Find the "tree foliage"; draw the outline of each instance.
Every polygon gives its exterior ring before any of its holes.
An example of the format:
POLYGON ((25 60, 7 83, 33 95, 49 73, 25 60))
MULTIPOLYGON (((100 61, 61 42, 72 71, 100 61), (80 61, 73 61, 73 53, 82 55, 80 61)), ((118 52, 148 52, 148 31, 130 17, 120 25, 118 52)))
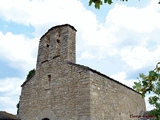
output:
POLYGON ((16 106, 17 108, 17 116, 19 113, 19 101, 16 106))
MULTIPOLYGON (((93 5, 92 4, 93 2, 96 9, 100 9, 100 6, 104 4, 102 3, 106 3, 110 5, 113 3, 113 0, 102 0, 104 1, 100 0, 89 0, 89 6, 93 5)), ((119 0, 123 2, 128 2, 128 0, 119 0)), ((160 1, 157 3, 160 4, 160 1)))
POLYGON ((27 76, 26 80, 30 79, 35 73, 37 71, 34 69, 32 70, 30 70, 27 76))
POLYGON ((155 109, 151 110, 149 114, 152 115, 156 116, 156 119, 159 120, 160 118, 160 62, 158 62, 155 69, 150 71, 149 71, 148 75, 142 74, 144 73, 139 74, 140 80, 139 78, 139 82, 134 82, 133 90, 134 88, 137 92, 141 93, 142 97, 144 98, 147 93, 151 93, 155 96, 149 97, 149 103, 155 107, 155 109))
MULTIPOLYGON (((90 0, 89 2, 89 6, 93 5, 92 4, 93 2, 96 9, 100 9, 100 6, 104 4, 102 3, 106 3, 110 5, 114 2, 111 0, 103 0, 105 1, 99 0, 90 0)), ((129 1, 127 0, 119 0, 124 2, 125 1, 129 1)))

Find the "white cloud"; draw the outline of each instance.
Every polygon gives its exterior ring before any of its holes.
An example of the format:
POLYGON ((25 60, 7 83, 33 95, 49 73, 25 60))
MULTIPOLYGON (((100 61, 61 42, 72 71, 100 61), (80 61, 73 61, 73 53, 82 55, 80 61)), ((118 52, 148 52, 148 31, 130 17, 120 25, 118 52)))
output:
POLYGON ((88 52, 83 52, 79 58, 79 60, 84 59, 95 59, 95 56, 94 55, 90 55, 92 54, 88 52))
POLYGON ((134 79, 130 80, 126 80, 127 75, 126 74, 123 70, 122 72, 112 75, 111 78, 112 78, 119 81, 120 82, 126 85, 127 87, 128 85, 131 89, 134 84, 134 82, 138 81, 134 79))
POLYGON ((0 79, 0 92, 4 92, 11 95, 17 94, 21 93, 18 91, 20 91, 20 87, 22 83, 24 80, 17 78, 7 78, 5 79, 0 79))
MULTIPOLYGON (((94 52, 90 53, 91 50, 92 51, 96 51, 97 55, 91 58, 95 59, 94 58, 100 59, 105 58, 112 56, 120 56, 122 60, 126 63, 133 69, 139 69, 147 65, 156 64, 160 57, 158 54, 160 41, 159 41, 158 37, 160 30, 160 25, 159 21, 160 21, 159 5, 158 5, 156 0, 153 0, 150 4, 145 7, 140 8, 132 7, 128 7, 124 5, 122 5, 116 4, 113 9, 110 10, 106 18, 106 23, 104 24, 97 24, 95 28, 97 29, 91 29, 90 33, 86 31, 82 34, 82 39, 84 39, 86 48, 81 51, 81 52, 84 57, 84 54, 89 53, 94 56, 94 52)), ((87 55, 86 58, 88 57, 87 55)))
POLYGON ((19 96, 21 91, 21 87, 20 87, 24 80, 25 79, 13 78, 7 78, 5 79, 0 79, 0 95, 1 93, 0 100, 0 109, 3 111, 12 112, 10 113, 16 114, 16 110, 17 110, 16 106, 19 100, 19 96))
POLYGON ((5 34, 4 34, 0 32, 0 49, 1 47, 0 55, 1 61, 2 59, 7 60, 10 65, 10 66, 14 67, 18 69, 21 69, 25 71, 28 71, 34 67, 36 63, 36 56, 38 48, 37 49, 39 40, 37 38, 33 39, 30 39, 26 37, 23 35, 13 35, 13 34, 9 32, 5 34))
POLYGON ((150 4, 146 7, 140 8, 132 7, 128 7, 124 5, 122 5, 116 4, 114 8, 109 12, 107 17, 106 20, 106 25, 107 23, 114 24, 115 26, 122 27, 126 27, 128 29, 135 30, 133 31, 140 32, 152 32, 155 28, 160 27, 160 22, 159 24, 160 18, 159 9, 160 11, 159 5, 158 5, 156 0, 152 0, 150 4))
MULTIPOLYGON (((97 24, 96 16, 91 12, 85 9, 82 4, 79 0, 72 0, 68 1, 60 0, 56 1, 50 0, 31 0, 33 1, 25 0, 24 1, 18 0, 15 1, 11 0, 7 0, 9 1, 4 1, 4 2, 0 4, 0 10, 2 11, 0 14, 1 17, 6 20, 10 21, 10 20, 17 23, 29 25, 30 24, 35 27, 36 31, 38 31, 39 26, 41 26, 41 30, 44 26, 42 25, 48 25, 47 29, 52 26, 56 24, 60 24, 69 23, 76 26, 76 28, 85 28, 84 31, 88 31, 89 33, 92 29, 96 29, 96 22, 97 24)), ((43 31, 43 33, 45 32, 47 31, 43 31)))
POLYGON ((137 69, 141 68, 147 64, 156 64, 160 58, 159 54, 158 56, 160 49, 160 48, 158 45, 157 48, 153 51, 148 51, 150 50, 145 47, 139 46, 132 48, 131 47, 127 48, 124 48, 121 52, 120 54, 123 56, 122 60, 124 60, 127 64, 131 66, 135 69, 137 69))
MULTIPOLYGON (((159 12, 160 8, 159 8, 156 0, 154 0, 147 6, 142 8, 130 7, 123 5, 116 4, 114 8, 110 10, 107 17, 106 16, 106 21, 105 25, 108 26, 108 30, 113 27, 114 28, 112 32, 113 37, 113 41, 112 39, 109 39, 113 42, 108 42, 107 38, 106 40, 106 44, 111 44, 112 48, 109 50, 114 51, 115 51, 113 55, 120 55, 122 60, 125 62, 134 69, 139 69, 143 67, 144 66, 152 64, 156 64, 160 57, 158 54, 159 50, 159 45, 160 41, 157 39, 159 35, 160 29, 160 14, 159 12)), ((105 27, 105 28, 107 32, 107 27, 105 27)))
POLYGON ((0 97, 0 102, 1 106, 0 107, 0 111, 6 111, 13 114, 16 114, 17 109, 16 106, 19 100, 17 99, 20 99, 16 96, 17 97, 13 96, 9 96, 11 97, 0 97))

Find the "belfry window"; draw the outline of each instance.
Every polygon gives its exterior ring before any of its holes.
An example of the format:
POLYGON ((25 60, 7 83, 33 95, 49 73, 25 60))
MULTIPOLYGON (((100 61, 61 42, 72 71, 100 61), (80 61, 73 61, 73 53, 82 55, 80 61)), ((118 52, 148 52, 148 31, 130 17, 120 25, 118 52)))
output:
POLYGON ((49 47, 49 45, 47 44, 48 49, 49 47))
POLYGON ((60 41, 61 40, 57 39, 57 43, 60 43, 60 41))
POLYGON ((54 54, 53 52, 53 57, 61 55, 60 54, 60 44, 61 40, 60 35, 60 30, 59 30, 55 33, 54 40, 54 52, 53 50, 54 54))

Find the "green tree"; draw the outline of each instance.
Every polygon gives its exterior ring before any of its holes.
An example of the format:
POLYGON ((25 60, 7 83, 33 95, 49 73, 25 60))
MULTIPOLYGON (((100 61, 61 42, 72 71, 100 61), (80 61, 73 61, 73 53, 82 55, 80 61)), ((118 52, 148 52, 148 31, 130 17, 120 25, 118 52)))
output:
POLYGON ((16 106, 17 108, 17 116, 19 113, 19 101, 16 106))
MULTIPOLYGON (((89 0, 89 6, 93 5, 92 4, 93 2, 96 9, 100 9, 100 6, 104 4, 102 3, 106 3, 110 5, 113 3, 113 0, 102 0, 104 1, 100 0, 89 0)), ((123 2, 126 1, 127 2, 129 0, 119 0, 123 2)), ((160 1, 157 3, 160 4, 160 1)))
POLYGON ((156 120, 160 120, 160 62, 158 62, 155 69, 150 71, 149 71, 148 75, 142 74, 144 73, 139 74, 140 80, 139 78, 139 82, 134 82, 133 90, 134 88, 137 92, 141 93, 141 94, 143 98, 149 93, 153 94, 153 96, 151 97, 149 97, 149 103, 155 107, 155 109, 151 110, 149 113, 149 115, 156 116, 156 120))
POLYGON ((26 80, 30 79, 35 73, 37 71, 34 69, 32 70, 30 70, 27 76, 26 80))

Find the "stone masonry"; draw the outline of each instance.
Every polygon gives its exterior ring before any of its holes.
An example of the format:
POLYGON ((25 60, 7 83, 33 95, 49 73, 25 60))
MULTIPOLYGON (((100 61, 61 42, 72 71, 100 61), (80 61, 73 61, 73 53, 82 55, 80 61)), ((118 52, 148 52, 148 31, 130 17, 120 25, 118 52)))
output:
POLYGON ((25 81, 22 85, 22 90, 20 100, 19 117, 23 120, 137 120, 137 118, 131 118, 130 116, 131 114, 138 115, 142 111, 146 111, 145 103, 140 94, 135 91, 127 86, 97 71, 85 66, 81 65, 75 63, 75 45, 76 29, 72 26, 68 24, 56 26, 48 30, 41 38, 39 44, 38 55, 37 60, 36 71, 35 75, 31 78, 25 81))

